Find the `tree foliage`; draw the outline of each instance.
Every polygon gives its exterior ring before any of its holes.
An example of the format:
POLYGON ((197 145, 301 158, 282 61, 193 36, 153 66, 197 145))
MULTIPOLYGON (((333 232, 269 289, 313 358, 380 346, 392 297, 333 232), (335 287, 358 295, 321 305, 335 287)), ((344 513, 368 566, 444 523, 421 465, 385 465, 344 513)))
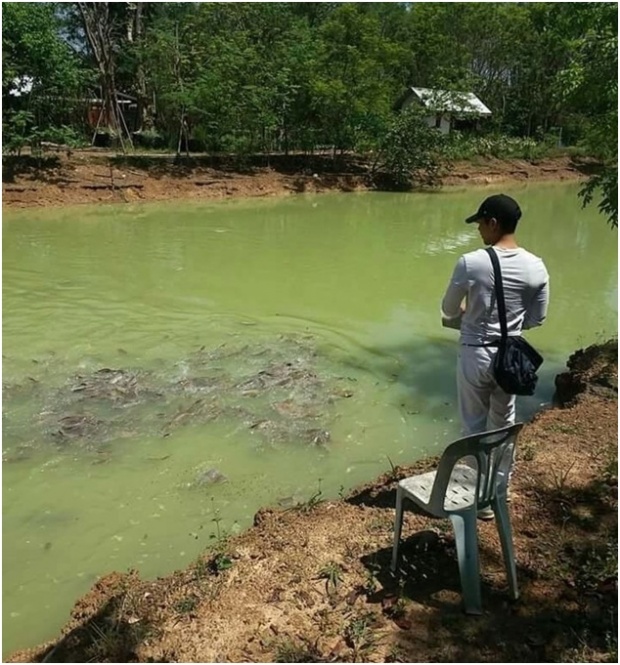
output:
POLYGON ((591 203, 597 193, 600 198, 599 208, 613 228, 618 226, 618 184, 617 161, 618 135, 618 51, 617 28, 617 5, 608 3, 592 3, 587 16, 583 10, 571 16, 569 25, 574 36, 572 56, 568 66, 559 74, 567 100, 587 111, 589 122, 585 131, 584 141, 591 153, 603 160, 603 170, 590 178, 580 192, 584 205, 591 203))
POLYGON ((381 181, 387 178, 392 186, 401 189, 407 189, 414 183, 431 186, 438 182, 440 175, 450 164, 447 138, 436 130, 429 131, 423 111, 413 106, 409 106, 396 117, 382 139, 373 169, 373 179, 381 181))
POLYGON ((331 151, 380 151, 387 137, 412 119, 398 119, 393 105, 408 85, 476 93, 494 113, 481 132, 537 141, 549 135, 566 144, 581 144, 613 166, 617 153, 617 53, 617 5, 613 3, 157 3, 3 3, 3 125, 8 139, 33 126, 43 129, 65 125, 80 133, 85 125, 66 117, 67 99, 101 95, 109 107, 108 121, 114 123, 113 89, 133 95, 139 103, 136 138, 150 136, 174 148, 184 139, 187 148, 212 152, 331 151), (10 93, 21 77, 28 77, 55 102, 31 121, 23 100, 10 93))
POLYGON ((77 54, 61 36, 62 25, 56 13, 53 3, 4 3, 2 20, 3 45, 2 81, 4 150, 18 152, 26 145, 31 145, 36 149, 42 140, 51 140, 60 136, 68 142, 74 141, 81 129, 79 120, 70 113, 64 100, 68 97, 76 96, 89 79, 89 72, 77 54))

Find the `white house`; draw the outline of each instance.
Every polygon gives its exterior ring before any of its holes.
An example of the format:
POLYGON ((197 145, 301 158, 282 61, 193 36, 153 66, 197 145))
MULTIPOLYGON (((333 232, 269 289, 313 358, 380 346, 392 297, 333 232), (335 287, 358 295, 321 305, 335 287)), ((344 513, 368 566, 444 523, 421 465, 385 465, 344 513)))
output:
POLYGON ((449 133, 451 129, 458 128, 464 124, 470 125, 482 117, 487 117, 492 114, 489 108, 472 92, 460 92, 414 87, 409 87, 395 104, 395 109, 399 110, 405 108, 411 104, 418 104, 425 108, 429 113, 426 119, 428 126, 437 128, 443 133, 449 133))
POLYGON ((14 78, 11 83, 11 87, 9 89, 9 95, 13 96, 18 97, 29 94, 32 90, 34 82, 34 78, 25 75, 20 77, 14 78))

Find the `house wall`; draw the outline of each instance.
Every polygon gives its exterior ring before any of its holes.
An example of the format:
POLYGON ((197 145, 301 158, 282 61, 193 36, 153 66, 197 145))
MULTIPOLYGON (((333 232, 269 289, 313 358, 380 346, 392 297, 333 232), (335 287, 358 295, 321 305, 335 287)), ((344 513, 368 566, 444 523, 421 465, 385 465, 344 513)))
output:
POLYGON ((426 123, 429 127, 439 129, 442 134, 448 134, 451 128, 451 124, 450 117, 445 115, 437 116, 439 115, 434 115, 425 117, 426 123))
MULTIPOLYGON (((436 114, 428 115, 425 119, 426 124, 430 127, 439 129, 442 134, 446 134, 450 133, 452 129, 459 129, 463 128, 472 129, 478 129, 480 117, 476 114, 460 113, 458 118, 453 119, 449 111, 439 117, 436 114)), ((422 105, 418 97, 411 92, 405 92, 398 101, 395 110, 404 109, 411 104, 422 105)), ((489 113, 481 117, 486 118, 489 113)))
MULTIPOLYGON (((102 112, 102 102, 91 102, 87 109, 86 119, 90 129, 95 130, 98 125, 101 130, 109 125, 108 114, 104 108, 102 112)), ((123 115, 125 123, 130 132, 134 131, 138 128, 137 107, 136 103, 126 103, 122 101, 118 103, 123 115)))

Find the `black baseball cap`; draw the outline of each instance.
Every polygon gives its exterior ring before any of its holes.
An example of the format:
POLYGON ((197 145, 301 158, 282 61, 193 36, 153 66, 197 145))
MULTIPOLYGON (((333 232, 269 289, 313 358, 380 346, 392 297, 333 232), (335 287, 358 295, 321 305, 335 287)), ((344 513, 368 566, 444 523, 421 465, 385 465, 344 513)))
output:
POLYGON ((499 194, 488 197, 484 200, 475 214, 466 218, 465 223, 471 223, 476 222, 482 219, 494 218, 501 222, 511 223, 516 224, 522 215, 520 207, 514 199, 504 194, 499 194))

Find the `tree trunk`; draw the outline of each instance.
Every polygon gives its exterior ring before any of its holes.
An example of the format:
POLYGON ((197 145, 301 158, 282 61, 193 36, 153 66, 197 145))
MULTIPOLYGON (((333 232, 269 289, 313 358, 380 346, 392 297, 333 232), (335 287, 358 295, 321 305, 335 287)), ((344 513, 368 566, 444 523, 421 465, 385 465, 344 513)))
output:
MULTIPOLYGON (((119 118, 119 109, 115 78, 114 46, 109 8, 109 2, 95 2, 93 3, 77 3, 86 35, 98 68, 102 95, 103 113, 103 126, 108 128, 111 134, 119 139, 124 149, 123 138, 124 129, 119 118)), ((127 137, 131 143, 131 138, 127 137)))
POLYGON ((127 24, 127 38, 129 43, 136 44, 138 50, 137 54, 136 77, 137 111, 138 131, 152 130, 154 125, 153 116, 152 98, 147 91, 146 78, 143 59, 143 53, 141 52, 144 29, 144 8, 147 3, 139 2, 135 3, 128 3, 129 16, 127 24))

